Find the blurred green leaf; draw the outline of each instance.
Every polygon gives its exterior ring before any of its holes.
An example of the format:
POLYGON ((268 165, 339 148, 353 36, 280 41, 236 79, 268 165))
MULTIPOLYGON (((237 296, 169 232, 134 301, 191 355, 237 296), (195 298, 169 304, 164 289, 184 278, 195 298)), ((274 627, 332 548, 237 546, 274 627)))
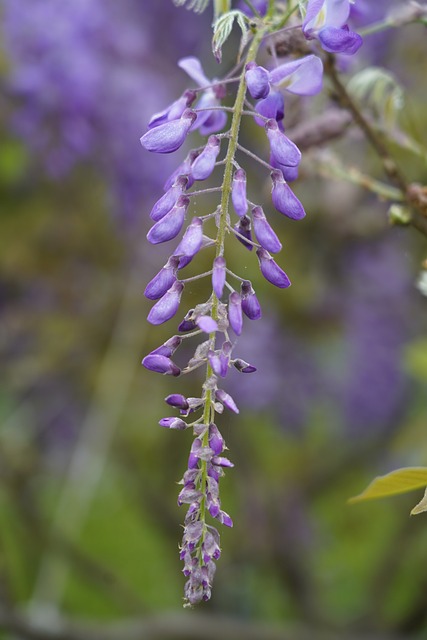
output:
POLYGON ((406 468, 398 469, 390 473, 383 476, 379 476, 374 479, 362 493, 354 497, 350 498, 349 502, 353 503, 366 500, 380 498, 405 493, 412 490, 427 487, 427 467, 408 467, 406 468))
POLYGON ((413 342, 407 347, 405 360, 406 368, 412 376, 422 381, 427 380, 427 338, 423 338, 413 342))

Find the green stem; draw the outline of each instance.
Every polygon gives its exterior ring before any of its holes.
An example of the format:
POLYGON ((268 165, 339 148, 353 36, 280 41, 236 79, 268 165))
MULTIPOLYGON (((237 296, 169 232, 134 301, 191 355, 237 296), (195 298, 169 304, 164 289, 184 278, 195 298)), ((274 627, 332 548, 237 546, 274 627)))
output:
MULTIPOLYGON (((234 163, 235 156, 238 145, 238 141, 241 119, 243 114, 246 89, 246 83, 244 70, 242 70, 234 107, 224 171, 218 228, 216 240, 216 257, 222 256, 224 252, 225 237, 228 230, 227 224, 229 216, 229 202, 231 194, 234 163)), ((205 518, 206 500, 205 496, 208 476, 208 466, 206 461, 201 461, 201 468, 200 489, 203 495, 200 511, 203 524, 206 532, 205 518)), ((214 399, 212 390, 205 389, 205 401, 203 417, 203 424, 209 425, 214 419, 215 412, 213 408, 214 399)), ((254 36, 246 57, 245 64, 255 59, 260 45, 265 33, 265 29, 260 29, 254 36)), ((218 321, 219 300, 213 291, 212 298, 212 318, 218 321)), ((209 444, 209 430, 203 435, 202 446, 206 448, 209 444)), ((208 361, 206 373, 206 381, 212 377, 213 371, 208 361)), ((215 346, 215 331, 209 336, 213 349, 215 346)), ((203 534, 200 543, 200 554, 204 538, 203 534)))

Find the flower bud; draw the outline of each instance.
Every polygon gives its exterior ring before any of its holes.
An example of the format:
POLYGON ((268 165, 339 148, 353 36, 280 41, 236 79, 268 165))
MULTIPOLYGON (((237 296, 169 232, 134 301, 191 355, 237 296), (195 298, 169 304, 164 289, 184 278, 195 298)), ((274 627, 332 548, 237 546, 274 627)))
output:
POLYGON ((179 269, 183 268, 188 264, 201 248, 203 240, 203 223, 201 219, 197 217, 195 217, 187 228, 181 241, 175 251, 173 255, 180 257, 179 269))
POLYGON ((250 281, 243 281, 241 285, 242 310, 249 319, 254 320, 261 318, 262 314, 261 307, 258 300, 250 281))
POLYGON ((178 310, 182 293, 184 286, 182 282, 176 281, 172 286, 158 301, 152 308, 148 314, 147 319, 151 324, 156 325, 162 324, 172 318, 178 310))
POLYGON ((226 278, 226 262, 223 256, 219 256, 214 259, 213 267, 212 280, 212 284, 214 292, 218 299, 222 298, 223 290, 226 278))
POLYGON ((232 189, 231 196, 232 202, 236 213, 240 218, 246 214, 248 206, 246 192, 247 183, 246 178, 246 172, 242 169, 237 169, 234 174, 232 184, 232 189))
POLYGON ((269 75, 268 71, 262 67, 257 65, 253 60, 246 65, 245 77, 248 90, 252 98, 257 99, 265 98, 269 93, 270 90, 269 75))
POLYGON ((169 106, 161 112, 153 115, 148 124, 149 129, 156 127, 166 122, 180 118, 186 108, 190 107, 196 98, 196 93, 191 90, 186 90, 181 97, 176 100, 169 106))
POLYGON ((187 187, 189 179, 188 176, 183 175, 179 175, 173 184, 159 200, 154 205, 150 213, 150 218, 157 222, 167 214, 175 204, 179 196, 184 192, 187 187))
POLYGON ((187 399, 181 394, 171 394, 165 398, 165 402, 169 405, 182 410, 186 410, 190 407, 189 406, 187 399))
POLYGON ((143 358, 142 362, 143 366, 151 371, 156 372, 166 375, 180 376, 181 371, 167 356, 152 353, 143 358))
POLYGON ((196 113, 190 109, 186 109, 183 113, 179 120, 170 121, 148 130, 140 139, 142 146, 150 152, 163 153, 170 153, 176 150, 183 144, 192 124, 196 118, 196 113))
POLYGON ((241 335, 242 330, 243 326, 242 311, 242 302, 241 297, 238 293, 234 291, 229 295, 228 315, 230 324, 233 330, 238 336, 241 335))
POLYGON ((271 152, 275 160, 280 164, 288 166, 296 166, 300 163, 301 157, 301 153, 297 146, 292 141, 288 139, 286 135, 280 131, 277 121, 274 119, 270 119, 265 123, 265 128, 270 144, 271 152))
POLYGON ((161 355, 165 356, 169 358, 173 355, 176 350, 180 345, 183 339, 179 336, 175 335, 167 341, 162 345, 151 352, 152 355, 161 355))
POLYGON ((260 245, 265 249, 273 253, 277 253, 282 249, 282 245, 279 239, 267 220, 262 208, 258 206, 252 209, 252 217, 255 234, 260 245))
POLYGON ((253 246, 250 242, 246 242, 245 239, 246 238, 252 242, 251 226, 251 222, 248 216, 244 215, 234 227, 234 228, 240 235, 236 236, 239 241, 250 251, 252 252, 253 246))
POLYGON ((220 402, 228 409, 232 411, 237 414, 240 412, 235 402, 231 396, 222 389, 218 389, 215 393, 215 398, 220 402))
POLYGON ((248 363, 241 359, 237 359, 232 361, 232 363, 237 370, 242 373, 251 373, 256 371, 256 367, 248 363))
POLYGON ((217 156, 218 156, 220 149, 220 139, 216 136, 213 135, 209 137, 207 144, 199 156, 194 161, 191 167, 191 174, 194 180, 204 180, 208 178, 214 170, 217 156))
POLYGON ((273 183, 272 194, 272 200, 275 207, 278 211, 292 219, 297 220, 304 218, 306 214, 302 205, 298 198, 294 195, 292 191, 285 181, 282 171, 274 169, 271 173, 273 183))
POLYGON ((148 241, 152 244, 159 244, 170 240, 177 236, 183 225, 187 209, 190 201, 188 197, 184 196, 179 196, 178 200, 171 210, 167 213, 157 222, 153 226, 149 231, 147 235, 148 241))
POLYGON ((176 280, 176 276, 179 260, 176 256, 171 256, 166 264, 158 273, 147 285, 144 292, 145 297, 152 300, 156 300, 162 297, 166 292, 173 285, 176 280))
POLYGON ((188 425, 181 419, 180 418, 172 417, 166 417, 168 418, 164 418, 159 421, 159 425, 166 428, 177 430, 182 430, 186 429, 188 425))
POLYGON ((218 330, 218 326, 215 320, 211 316, 202 315, 197 318, 196 321, 197 326, 204 332, 209 334, 218 330))
POLYGON ((256 250, 259 261, 261 272, 268 281, 279 288, 286 288, 290 286, 290 280, 286 274, 277 264, 267 251, 261 248, 256 250))

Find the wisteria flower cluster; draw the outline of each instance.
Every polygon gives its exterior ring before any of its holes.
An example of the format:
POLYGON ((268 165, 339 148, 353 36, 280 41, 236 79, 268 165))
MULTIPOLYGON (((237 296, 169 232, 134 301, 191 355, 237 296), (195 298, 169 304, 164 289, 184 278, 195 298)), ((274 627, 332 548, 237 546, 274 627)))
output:
MULTIPOLYGON (((150 214, 153 224, 147 235, 150 244, 173 242, 184 231, 165 264, 146 286, 145 296, 154 302, 147 319, 153 325, 165 323, 177 314, 187 283, 197 278, 211 278, 211 290, 207 298, 185 313, 177 328, 178 332, 144 358, 143 365, 152 372, 178 377, 205 366, 206 376, 200 393, 195 398, 173 393, 166 398, 166 404, 177 412, 160 420, 161 427, 178 430, 193 429, 194 438, 177 503, 188 505, 180 554, 184 567, 186 604, 191 605, 210 598, 216 560, 220 557, 220 536, 214 522, 232 527, 232 519, 222 507, 219 488, 221 477, 233 464, 225 454, 226 446, 217 424, 217 417, 225 411, 239 413, 238 405, 223 386, 231 367, 242 373, 253 373, 257 369, 237 352, 237 339, 243 331, 244 317, 254 321, 261 318, 261 307, 251 282, 228 268, 227 257, 236 241, 255 254, 263 277, 274 286, 285 290, 292 283, 275 257, 283 247, 270 223, 261 203, 249 201, 244 160, 247 156, 258 162, 271 181, 271 200, 275 209, 289 219, 297 221, 305 217, 305 209, 289 185, 297 177, 302 152, 285 133, 284 122, 287 92, 300 96, 312 96, 321 91, 323 72, 322 51, 352 55, 359 49, 363 39, 348 28, 350 0, 308 0, 301 22, 295 22, 294 9, 285 15, 270 2, 241 3, 243 10, 217 11, 217 26, 236 19, 244 32, 242 45, 246 50, 237 76, 208 80, 199 61, 193 57, 183 58, 177 63, 195 83, 168 107, 152 116, 141 142, 146 151, 162 154, 175 153, 196 130, 204 139, 203 144, 191 150, 166 182, 164 193, 153 206, 150 214), (285 60, 274 61, 269 69, 257 64, 258 53, 264 40, 278 29, 288 28, 298 29, 311 53, 304 55, 291 51, 285 60), (265 147, 269 149, 269 158, 260 157, 255 150, 247 149, 239 142, 243 118, 254 120, 265 131, 265 147), (216 209, 186 220, 192 196, 218 192, 218 204, 216 209), (203 249, 213 251, 210 271, 188 277, 182 273, 203 249), (188 363, 182 368, 174 361, 175 353, 185 339, 197 336, 201 340, 188 363), (198 186, 211 177, 217 167, 223 167, 222 181, 214 187, 198 186), (237 85, 233 107, 223 107, 223 100, 233 84, 237 85)), ((218 49, 225 37, 219 27, 214 33, 214 50, 218 49)))

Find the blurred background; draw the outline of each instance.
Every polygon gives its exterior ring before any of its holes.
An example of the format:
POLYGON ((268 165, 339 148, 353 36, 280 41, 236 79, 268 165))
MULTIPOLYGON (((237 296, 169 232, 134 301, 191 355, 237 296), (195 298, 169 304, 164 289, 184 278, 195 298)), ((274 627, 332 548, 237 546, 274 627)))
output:
MULTIPOLYGON (((324 157, 318 149, 307 151, 295 189, 309 215, 295 226, 269 205, 269 179, 247 160, 251 200, 262 203, 285 248, 277 259, 294 283, 290 290, 278 292, 260 277, 254 256, 230 239, 231 268, 251 278, 263 308, 262 321, 246 321, 237 352, 259 369, 252 377, 231 372, 226 385, 242 410, 237 418, 224 415, 220 424, 235 466, 222 482, 223 507, 234 516, 234 529, 222 532, 222 551, 211 601, 194 612, 181 612, 183 579, 177 552, 184 511, 176 506, 177 484, 185 469, 191 434, 162 430, 156 422, 169 413, 162 399, 172 391, 199 395, 201 376, 174 380, 148 372, 139 365, 143 356, 176 332, 176 320, 157 328, 145 323, 149 305, 142 292, 168 254, 168 248, 154 248, 145 241, 151 207, 161 193, 164 181, 186 154, 184 149, 166 157, 152 157, 138 143, 148 120, 192 84, 175 65, 180 56, 199 55, 210 78, 231 68, 236 43, 227 44, 220 71, 210 58, 210 12, 199 17, 167 0, 5 0, 1 3, 0 104, 0 315, 0 626, 2 638, 92 638, 91 634, 60 635, 62 620, 89 621, 104 630, 97 638, 107 638, 117 624, 138 618, 140 626, 111 638, 210 638, 209 633, 229 638, 427 638, 426 571, 427 526, 425 516, 409 519, 409 511, 420 496, 413 495, 354 506, 346 505, 375 476, 405 465, 426 465, 427 299, 415 285, 426 253, 426 240, 413 229, 389 226, 386 203, 350 182, 320 177, 324 157), (15 611, 51 630, 53 635, 32 635, 15 611), (175 624, 158 631, 167 615, 175 624)), ((407 96, 397 126, 419 144, 418 154, 394 143, 391 149, 410 181, 426 183, 425 28, 413 25, 367 38, 365 51, 356 64, 388 65, 407 96)), ((379 163, 356 130, 331 145, 332 157, 382 180, 379 163)), ((329 107, 329 91, 319 98, 289 105, 288 127, 329 107)), ((248 123, 244 144, 267 156, 264 132, 248 123)), ((180 314, 207 295, 200 284, 186 290, 180 314)), ((209 213, 217 204, 198 198, 195 210, 209 213)), ((197 271, 212 258, 208 251, 195 261, 197 271)), ((387 3, 377 2, 378 17, 387 3)), ((201 144, 198 132, 190 146, 201 144)))

